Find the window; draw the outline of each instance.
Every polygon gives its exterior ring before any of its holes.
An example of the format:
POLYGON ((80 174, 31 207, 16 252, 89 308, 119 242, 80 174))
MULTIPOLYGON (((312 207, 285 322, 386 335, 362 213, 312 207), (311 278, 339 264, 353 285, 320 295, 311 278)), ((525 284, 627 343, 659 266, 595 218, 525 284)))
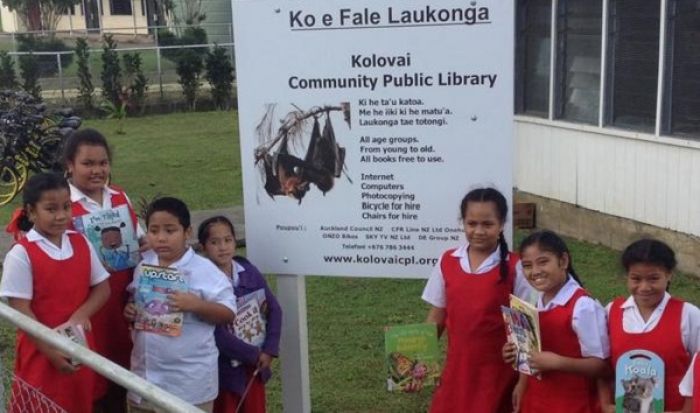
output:
POLYGON ((669 44, 666 49, 666 65, 665 104, 664 111, 669 114, 664 121, 664 132, 700 136, 700 3, 696 0, 675 0, 669 2, 669 24, 667 34, 667 40, 669 44))
POLYGON ((550 30, 551 22, 551 0, 521 0, 518 4, 518 25, 516 45, 518 52, 518 71, 516 78, 517 112, 530 114, 538 116, 548 117, 549 107, 549 91, 551 36, 550 30))
POLYGON ((615 126, 646 131, 652 131, 655 127, 659 55, 660 0, 610 0, 608 57, 609 61, 608 106, 606 110, 607 122, 615 126))
POLYGON ((131 0, 110 0, 110 7, 111 15, 132 15, 132 7, 131 0))
POLYGON ((558 78, 556 84, 557 96, 556 117, 568 120, 594 124, 598 124, 599 108, 601 50, 602 0, 559 0, 557 23, 558 27, 557 74, 558 78))

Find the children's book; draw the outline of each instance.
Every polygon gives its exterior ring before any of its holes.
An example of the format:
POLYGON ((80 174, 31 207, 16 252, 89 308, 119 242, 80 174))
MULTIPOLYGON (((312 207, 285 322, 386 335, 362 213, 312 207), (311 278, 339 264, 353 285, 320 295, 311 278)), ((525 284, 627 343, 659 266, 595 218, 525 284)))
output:
MULTIPOLYGON (((54 330, 61 335, 84 347, 88 348, 86 337, 82 325, 76 324, 71 324, 67 322, 56 327, 54 330)), ((76 367, 80 365, 80 361, 75 359, 71 359, 70 361, 72 365, 76 367)))
POLYGON ((168 295, 177 292, 188 292, 187 283, 183 275, 174 268, 163 267, 148 265, 140 265, 134 277, 138 279, 134 297, 134 302, 138 311, 134 321, 134 329, 169 336, 179 336, 183 325, 183 312, 171 312, 168 302, 168 295))
POLYGON ((510 307, 501 306, 506 329, 508 342, 515 343, 517 350, 517 354, 513 367, 520 372, 529 375, 539 375, 538 371, 530 366, 529 361, 529 353, 541 351, 541 344, 539 320, 537 308, 514 295, 510 295, 510 307))
POLYGON ((112 272, 135 267, 139 260, 139 247, 133 221, 127 205, 122 205, 113 209, 103 210, 73 218, 74 228, 85 235, 92 245, 106 268, 112 272))
POLYGON ((616 413, 636 412, 655 413, 660 413, 664 411, 664 362, 659 356, 652 352, 644 350, 631 350, 621 355, 616 364, 615 377, 615 395, 616 413))
POLYGON ((389 391, 419 391, 422 387, 435 385, 440 377, 440 354, 437 336, 437 325, 430 323, 385 327, 385 351, 387 375, 387 387, 389 391))
POLYGON ((266 338, 267 306, 266 298, 264 289, 259 289, 245 295, 237 298, 237 311, 235 321, 228 326, 238 338, 251 345, 262 347, 266 338))

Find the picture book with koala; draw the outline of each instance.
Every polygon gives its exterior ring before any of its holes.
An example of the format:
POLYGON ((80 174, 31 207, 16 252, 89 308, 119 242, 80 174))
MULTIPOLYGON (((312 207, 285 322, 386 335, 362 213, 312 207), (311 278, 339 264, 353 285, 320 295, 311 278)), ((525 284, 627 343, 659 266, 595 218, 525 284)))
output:
POLYGON ((529 354, 532 352, 537 352, 541 351, 541 344, 538 311, 534 306, 519 298, 511 294, 510 299, 510 307, 502 306, 501 309, 505 324, 508 342, 515 343, 517 350, 517 354, 513 366, 517 370, 522 373, 529 375, 539 375, 538 371, 529 365, 529 354))
POLYGON ((134 301, 137 311, 134 323, 134 329, 146 331, 168 336, 179 336, 182 328, 184 313, 171 311, 168 304, 168 295, 177 292, 188 292, 188 286, 185 278, 177 269, 142 264, 137 267, 134 276, 136 287, 134 291, 134 301))
POLYGON ((385 351, 387 378, 387 387, 389 391, 398 391, 409 392, 418 391, 425 386, 435 385, 440 376, 440 354, 437 336, 437 326, 432 323, 414 324, 385 327, 385 351))
POLYGON ((615 395, 616 413, 660 413, 664 411, 664 364, 662 359, 655 353, 643 350, 631 350, 621 355, 616 365, 615 376, 615 395))
POLYGON ((139 246, 131 215, 127 206, 123 205, 115 208, 99 211, 74 218, 73 223, 76 230, 84 234, 92 245, 106 268, 110 271, 117 271, 135 267, 139 260, 139 246))

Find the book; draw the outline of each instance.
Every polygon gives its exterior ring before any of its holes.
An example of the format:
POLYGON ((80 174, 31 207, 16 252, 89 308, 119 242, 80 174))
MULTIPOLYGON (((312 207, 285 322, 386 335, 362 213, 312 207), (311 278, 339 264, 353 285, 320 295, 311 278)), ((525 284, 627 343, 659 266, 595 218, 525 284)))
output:
POLYGON ((522 373, 529 375, 539 375, 538 371, 530 366, 529 361, 529 354, 532 352, 537 352, 541 351, 541 341, 538 311, 534 306, 516 296, 511 294, 510 297, 510 307, 502 306, 501 309, 506 328, 508 342, 515 344, 517 351, 516 358, 512 367, 522 373))
POLYGON ((171 312, 168 303, 168 295, 177 292, 188 292, 187 283, 183 275, 174 268, 162 267, 142 264, 137 268, 135 276, 137 283, 134 295, 134 301, 137 312, 134 322, 134 329, 169 336, 179 336, 183 325, 184 312, 171 312))
POLYGON ((385 351, 387 382, 387 390, 392 391, 417 391, 426 386, 432 386, 436 384, 440 376, 440 354, 437 335, 437 325, 430 323, 385 327, 385 351))
POLYGON ((659 413, 664 412, 664 385, 665 369, 663 360, 653 352, 642 350, 631 350, 621 355, 616 363, 615 376, 615 397, 616 413, 631 412, 638 412, 659 413))
POLYGON ((237 309, 236 317, 233 323, 229 324, 230 331, 235 334, 237 338, 251 345, 262 347, 266 338, 267 308, 266 298, 264 289, 259 289, 236 299, 237 309))
POLYGON ((115 208, 98 211, 73 218, 73 224, 75 229, 85 235, 97 253, 104 266, 110 271, 117 271, 135 267, 139 260, 139 249, 138 240, 134 228, 134 223, 127 205, 122 205, 115 208))
MULTIPOLYGON (((67 322, 58 326, 54 329, 57 333, 84 347, 88 348, 87 342, 84 330, 82 325, 76 324, 71 324, 67 322)), ((71 358, 70 361, 73 366, 77 367, 81 364, 78 360, 71 358)))

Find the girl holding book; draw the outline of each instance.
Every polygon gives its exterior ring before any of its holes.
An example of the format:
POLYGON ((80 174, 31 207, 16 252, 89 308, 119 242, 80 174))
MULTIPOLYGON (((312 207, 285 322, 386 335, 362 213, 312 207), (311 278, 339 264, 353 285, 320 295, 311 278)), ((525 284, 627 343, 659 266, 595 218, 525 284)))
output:
POLYGON ((491 188, 479 188, 471 191, 463 198, 459 209, 467 242, 460 247, 446 251, 441 257, 431 274, 421 298, 432 305, 426 321, 437 324, 439 333, 446 329, 449 336, 446 359, 440 384, 435 391, 430 411, 434 413, 451 412, 509 413, 511 409, 510 396, 517 377, 513 370, 502 362, 501 349, 507 340, 500 306, 508 306, 510 293, 529 301, 531 289, 520 272, 516 271, 518 259, 515 254, 510 253, 503 232, 508 212, 506 199, 498 190, 491 188))
MULTIPOLYGON (((13 308, 51 328, 66 324, 84 329, 88 346, 93 347, 90 318, 107 300, 110 293, 108 279, 109 275, 100 262, 95 251, 84 236, 68 229, 71 217, 71 204, 68 184, 62 176, 50 173, 42 173, 32 176, 28 181, 23 192, 24 215, 33 225, 32 229, 12 247, 5 257, 0 285, 0 296, 5 297, 13 308)), ((86 367, 77 367, 63 354, 51 346, 18 330, 16 346, 15 375, 37 389, 68 412, 92 412, 93 391, 96 375, 86 367)), ((36 411, 36 407, 22 404, 32 402, 13 397, 8 412, 36 411)))
MULTIPOLYGON (((604 308, 585 291, 573 267, 570 253, 564 241, 555 233, 547 230, 533 233, 523 240, 520 249, 522 267, 528 281, 538 292, 537 306, 539 319, 542 351, 529 354, 528 365, 541 373, 539 378, 521 373, 512 398, 514 412, 531 413, 564 412, 571 413, 594 413, 601 412, 596 379, 605 373, 607 365, 605 360, 609 355, 608 335, 604 308)), ((515 346, 509 343, 504 348, 504 355, 507 362, 511 362, 515 357, 515 346)))
POLYGON ((265 333, 247 339, 243 331, 235 331, 235 322, 229 325, 218 325, 215 332, 216 342, 220 352, 219 361, 219 382, 220 390, 214 406, 214 413, 240 412, 245 413, 266 412, 264 383, 271 377, 270 365, 273 358, 278 356, 281 330, 282 311, 275 297, 257 268, 245 258, 236 256, 236 241, 234 227, 230 220, 222 216, 216 216, 207 219, 201 223, 198 229, 198 239, 207 257, 212 261, 228 276, 238 300, 238 318, 243 320, 250 299, 254 300, 252 313, 260 312, 265 333))
MULTIPOLYGON (((138 223, 136 214, 126 193, 120 188, 110 183, 111 172, 112 152, 104 136, 96 130, 87 128, 74 132, 65 143, 63 156, 66 173, 70 186, 70 194, 73 218, 109 211, 124 205, 128 208, 128 214, 131 222, 127 223, 141 240, 144 234, 138 223)), ((133 277, 133 268, 114 269, 108 266, 111 275, 109 279, 111 292, 108 302, 92 319, 97 352, 114 362, 128 369, 132 345, 129 330, 129 325, 122 315, 128 296, 126 289, 133 277)), ((124 412, 126 408, 126 390, 114 383, 100 377, 95 390, 98 408, 108 413, 124 412)))
MULTIPOLYGON (((607 307, 611 349, 611 363, 613 370, 620 355, 630 350, 647 350, 656 354, 664 361, 665 369, 664 387, 665 410, 677 412, 689 407, 691 402, 684 397, 679 390, 679 385, 690 364, 692 355, 700 350, 700 310, 694 305, 671 296, 668 291, 677 262, 674 251, 666 244, 656 239, 643 239, 632 243, 622 252, 621 261, 626 273, 626 283, 630 296, 613 300, 607 307)), ((606 411, 614 411, 612 384, 604 386, 603 401, 606 411)))

